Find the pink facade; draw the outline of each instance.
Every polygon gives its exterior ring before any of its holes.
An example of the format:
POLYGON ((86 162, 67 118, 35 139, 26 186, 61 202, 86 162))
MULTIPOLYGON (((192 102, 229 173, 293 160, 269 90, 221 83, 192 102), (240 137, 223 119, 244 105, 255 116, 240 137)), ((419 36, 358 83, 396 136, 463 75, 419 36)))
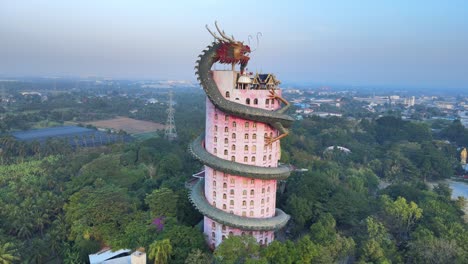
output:
MULTIPOLYGON (((265 136, 278 137, 278 131, 267 124, 227 115, 218 109, 207 98, 206 103, 206 118, 205 147, 207 151, 220 158, 238 163, 266 167, 277 167, 281 152, 279 140, 269 145, 265 144, 265 136)), ((263 218, 273 217, 275 213, 277 180, 269 180, 253 179, 224 173, 205 166, 205 196, 208 202, 217 208, 229 213, 244 217, 263 218)), ((244 86, 237 84, 238 71, 213 71, 213 77, 221 93, 226 99, 242 104, 265 109, 274 110, 280 108, 280 102, 269 98, 270 93, 269 89, 261 89, 251 90, 244 86)), ((220 224, 205 216, 204 223, 204 232, 208 238, 208 243, 214 247, 221 243, 224 238, 230 235, 252 234, 260 244, 267 244, 274 240, 274 231, 245 231, 220 224)), ((281 95, 280 89, 275 89, 276 94, 281 95)))

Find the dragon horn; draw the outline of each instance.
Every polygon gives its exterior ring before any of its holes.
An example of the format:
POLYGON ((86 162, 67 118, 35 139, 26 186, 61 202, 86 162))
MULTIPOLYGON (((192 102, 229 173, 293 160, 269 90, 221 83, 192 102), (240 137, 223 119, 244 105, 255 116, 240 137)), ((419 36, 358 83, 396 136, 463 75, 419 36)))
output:
POLYGON ((225 33, 224 31, 220 30, 220 29, 217 24, 217 21, 215 21, 215 25, 218 31, 222 37, 230 42, 234 42, 236 41, 232 38, 229 38, 225 33))
POLYGON ((206 25, 206 28, 211 35, 216 39, 220 41, 225 41, 225 40, 219 37, 209 29, 208 25, 206 25))

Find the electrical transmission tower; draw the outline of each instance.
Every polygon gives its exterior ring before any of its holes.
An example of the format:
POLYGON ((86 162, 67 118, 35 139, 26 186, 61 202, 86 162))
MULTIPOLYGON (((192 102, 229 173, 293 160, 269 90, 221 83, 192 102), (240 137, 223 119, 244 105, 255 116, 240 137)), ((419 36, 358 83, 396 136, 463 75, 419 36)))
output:
POLYGON ((172 95, 172 90, 169 90, 169 106, 167 110, 168 116, 165 129, 165 137, 169 140, 171 141, 176 139, 177 138, 177 134, 176 129, 174 118, 175 109, 173 107, 172 95))

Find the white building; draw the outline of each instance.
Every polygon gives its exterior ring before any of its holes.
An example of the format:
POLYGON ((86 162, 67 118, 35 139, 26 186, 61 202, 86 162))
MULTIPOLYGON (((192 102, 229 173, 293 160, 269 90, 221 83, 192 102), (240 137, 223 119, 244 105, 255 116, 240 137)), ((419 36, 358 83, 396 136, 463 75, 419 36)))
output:
POLYGON ((109 248, 105 248, 95 254, 89 255, 90 264, 146 264, 146 254, 143 249, 139 249, 132 253, 130 249, 122 249, 115 251, 111 251, 113 250, 109 248))

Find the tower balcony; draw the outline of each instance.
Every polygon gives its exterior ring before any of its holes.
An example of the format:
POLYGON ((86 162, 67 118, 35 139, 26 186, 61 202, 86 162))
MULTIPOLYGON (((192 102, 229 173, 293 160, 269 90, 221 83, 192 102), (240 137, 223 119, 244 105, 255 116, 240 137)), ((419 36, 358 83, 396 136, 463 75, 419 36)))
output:
POLYGON ((243 176, 251 178, 259 179, 272 180, 281 180, 285 179, 289 177, 291 172, 291 168, 285 165, 281 165, 277 167, 264 167, 239 163, 234 162, 220 158, 210 153, 204 148, 203 144, 203 140, 204 135, 203 134, 200 136, 189 145, 189 150, 193 156, 205 165, 217 170, 222 171, 229 174, 243 176))
POLYGON ((197 209, 202 214, 217 222, 230 227, 237 228, 247 231, 274 231, 283 228, 287 223, 290 218, 291 217, 280 209, 276 208, 274 217, 266 218, 256 218, 244 217, 226 212, 211 205, 205 198, 204 185, 204 180, 201 179, 192 187, 190 197, 191 202, 197 209))

